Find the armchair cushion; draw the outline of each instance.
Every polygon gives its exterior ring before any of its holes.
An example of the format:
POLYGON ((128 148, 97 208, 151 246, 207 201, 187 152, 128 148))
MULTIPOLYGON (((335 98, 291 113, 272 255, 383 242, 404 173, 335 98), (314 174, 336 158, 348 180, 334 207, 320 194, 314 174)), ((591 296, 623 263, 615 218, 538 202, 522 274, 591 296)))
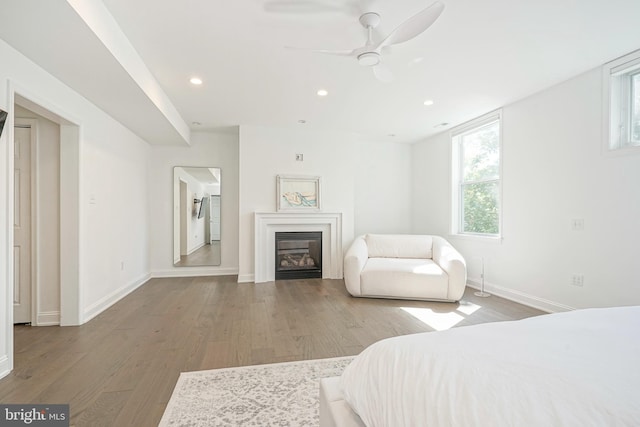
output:
POLYGON ((431 236, 411 235, 392 235, 366 234, 365 239, 367 246, 369 258, 415 258, 432 259, 432 249, 433 244, 431 236))
POLYGON ((401 297, 411 299, 424 298, 427 286, 430 298, 447 300, 448 279, 447 274, 435 263, 429 259, 401 258, 396 259, 390 258, 369 258, 366 268, 361 274, 361 285, 362 291, 365 295, 392 298, 401 297))

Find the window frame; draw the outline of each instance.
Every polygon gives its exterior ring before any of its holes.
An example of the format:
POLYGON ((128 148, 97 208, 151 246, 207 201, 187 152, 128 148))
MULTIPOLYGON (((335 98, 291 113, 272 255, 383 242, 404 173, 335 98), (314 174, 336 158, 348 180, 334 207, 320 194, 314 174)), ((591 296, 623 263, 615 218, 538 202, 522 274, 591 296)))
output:
MULTIPOLYGON (((637 97, 640 98, 640 67, 634 70, 633 72, 629 73, 630 85, 631 86, 629 96, 630 94, 629 105, 630 112, 629 121, 630 121, 629 138, 634 147, 640 146, 640 138, 636 140, 633 139, 632 132, 633 118, 636 111, 635 101, 637 97)), ((638 113, 640 116, 640 110, 638 113)))
POLYGON ((603 119, 603 153, 611 155, 640 154, 640 140, 635 141, 631 135, 633 120, 632 116, 635 110, 634 103, 636 92, 640 90, 633 82, 634 77, 640 74, 640 50, 638 50, 605 64, 602 68, 602 80, 603 94, 602 101, 603 107, 602 111, 603 119))
POLYGON ((502 109, 488 113, 454 128, 450 132, 451 148, 450 152, 451 156, 450 160, 451 170, 450 178, 451 182, 450 189, 451 198, 450 227, 450 237, 495 241, 501 241, 503 237, 503 196, 502 192, 503 170, 503 126, 502 109), (498 122, 498 144, 499 154, 498 175, 497 179, 490 179, 466 182, 462 180, 463 165, 462 167, 463 157, 462 137, 486 126, 498 122), (488 183, 497 181, 498 187, 498 233, 494 234, 470 232, 463 231, 464 219, 463 186, 475 183, 488 183))

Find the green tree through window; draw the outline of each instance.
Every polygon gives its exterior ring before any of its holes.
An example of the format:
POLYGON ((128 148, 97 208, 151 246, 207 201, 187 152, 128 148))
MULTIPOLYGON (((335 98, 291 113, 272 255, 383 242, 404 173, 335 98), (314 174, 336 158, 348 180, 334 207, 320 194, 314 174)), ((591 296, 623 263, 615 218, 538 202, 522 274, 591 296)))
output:
POLYGON ((499 119, 472 129, 454 137, 454 141, 458 144, 459 177, 458 178, 459 186, 458 190, 459 204, 458 210, 460 223, 458 227, 459 232, 466 233, 489 235, 500 235, 500 199, 500 124, 499 119))

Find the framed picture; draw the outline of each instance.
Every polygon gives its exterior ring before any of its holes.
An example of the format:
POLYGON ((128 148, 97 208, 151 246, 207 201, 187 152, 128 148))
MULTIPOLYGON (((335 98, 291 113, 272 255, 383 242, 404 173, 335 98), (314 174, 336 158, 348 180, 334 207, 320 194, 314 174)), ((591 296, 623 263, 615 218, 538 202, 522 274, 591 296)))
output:
POLYGON ((321 208, 321 178, 318 176, 287 176, 277 175, 277 211, 319 211, 321 208))

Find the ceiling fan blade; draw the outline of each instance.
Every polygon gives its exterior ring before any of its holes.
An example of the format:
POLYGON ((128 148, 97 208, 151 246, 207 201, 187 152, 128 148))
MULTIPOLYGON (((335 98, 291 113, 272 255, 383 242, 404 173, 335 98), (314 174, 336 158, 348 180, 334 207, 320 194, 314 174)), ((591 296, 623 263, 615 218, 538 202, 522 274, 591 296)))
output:
POLYGON ((423 32, 431 26, 438 18, 444 9, 444 4, 438 1, 436 2, 407 20, 390 33, 376 48, 380 48, 405 42, 415 37, 423 32))
POLYGON ((390 83, 394 81, 394 77, 391 71, 387 66, 380 62, 378 65, 371 67, 373 68, 373 72, 376 78, 380 81, 386 83, 390 83))

